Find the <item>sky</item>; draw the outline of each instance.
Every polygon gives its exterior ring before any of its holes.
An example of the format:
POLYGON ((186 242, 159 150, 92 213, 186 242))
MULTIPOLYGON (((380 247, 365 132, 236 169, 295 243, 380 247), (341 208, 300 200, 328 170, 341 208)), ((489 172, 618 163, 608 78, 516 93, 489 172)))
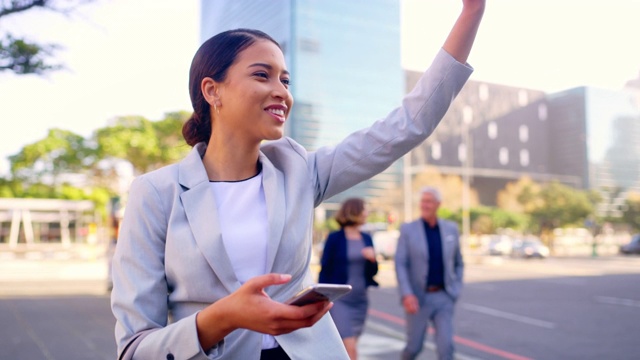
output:
MULTIPOLYGON (((139 115, 158 121, 167 112, 191 109, 187 87, 190 62, 199 45, 199 0, 97 0, 67 16, 36 10, 1 19, 0 34, 8 32, 44 42, 53 42, 63 46, 56 54, 67 69, 44 76, 17 76, 6 72, 0 73, 0 176, 8 173, 8 156, 15 154, 24 146, 44 138, 50 128, 61 128, 86 136, 118 116, 139 115)), ((579 86, 591 86, 619 91, 627 81, 640 75, 640 0, 487 0, 485 15, 469 61, 476 70, 470 79, 552 92, 579 86)), ((461 8, 461 0, 401 0, 401 55, 403 67, 412 70, 424 70, 444 41, 461 8)))

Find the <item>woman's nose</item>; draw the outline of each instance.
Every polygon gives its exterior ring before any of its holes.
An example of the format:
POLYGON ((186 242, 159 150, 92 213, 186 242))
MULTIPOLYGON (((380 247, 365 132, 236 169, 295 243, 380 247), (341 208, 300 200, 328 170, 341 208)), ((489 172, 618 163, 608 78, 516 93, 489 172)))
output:
POLYGON ((280 82, 277 83, 272 90, 272 95, 277 98, 283 99, 287 99, 291 97, 291 95, 288 89, 285 85, 280 82))

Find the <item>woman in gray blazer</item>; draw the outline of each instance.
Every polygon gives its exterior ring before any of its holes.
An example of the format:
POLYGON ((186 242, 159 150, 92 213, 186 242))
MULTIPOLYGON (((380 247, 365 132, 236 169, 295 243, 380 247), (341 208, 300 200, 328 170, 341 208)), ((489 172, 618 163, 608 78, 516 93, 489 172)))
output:
POLYGON ((117 321, 115 331, 119 358, 150 359, 349 359, 328 311, 332 305, 325 302, 298 307, 282 303, 312 281, 309 271, 313 209, 324 200, 380 172, 427 137, 438 123, 473 70, 466 63, 484 8, 484 0, 463 0, 463 9, 443 47, 413 91, 405 97, 401 106, 370 127, 352 134, 337 145, 308 152, 293 140, 283 136, 284 124, 294 102, 288 89, 289 76, 281 49, 273 39, 260 31, 241 29, 221 33, 204 42, 193 58, 190 73, 190 94, 194 112, 182 130, 185 140, 194 148, 181 162, 140 176, 132 183, 113 261, 112 310, 117 321))

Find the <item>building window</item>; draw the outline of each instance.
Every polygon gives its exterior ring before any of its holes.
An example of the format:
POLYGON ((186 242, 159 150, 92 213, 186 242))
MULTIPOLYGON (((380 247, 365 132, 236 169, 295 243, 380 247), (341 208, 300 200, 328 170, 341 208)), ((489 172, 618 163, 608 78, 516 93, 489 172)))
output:
POLYGON ((525 125, 521 125, 519 128, 519 137, 520 141, 524 143, 528 141, 529 135, 528 127, 525 125))
POLYGON ((501 165, 507 165, 509 161, 509 153, 507 148, 506 147, 502 147, 499 151, 499 161, 501 165))
POLYGON ((538 116, 539 120, 543 121, 547 120, 548 114, 548 110, 546 104, 540 104, 538 107, 538 116))
POLYGON ((487 85, 488 84, 480 84, 479 89, 479 98, 481 101, 485 101, 488 100, 489 96, 489 89, 487 85))
POLYGON ((487 134, 489 138, 493 140, 497 138, 498 129, 497 128, 497 124, 493 121, 491 121, 488 125, 487 130, 487 134))
POLYGON ((465 162, 466 160, 467 151, 466 150, 466 145, 462 143, 461 143, 458 148, 458 158, 460 162, 465 162))
POLYGON ((528 103, 528 93, 525 91, 527 90, 520 90, 518 93, 518 102, 520 106, 526 106, 528 103))
POLYGON ((434 160, 439 160, 441 157, 441 146, 440 142, 436 141, 431 145, 431 155, 434 160))
POLYGON ((529 157, 529 153, 527 149, 522 149, 520 152, 520 162, 521 166, 525 167, 529 165, 530 160, 529 157))
POLYGON ((472 123, 473 117, 473 109, 471 108, 472 107, 467 105, 463 107, 463 120, 463 124, 468 125, 472 123))

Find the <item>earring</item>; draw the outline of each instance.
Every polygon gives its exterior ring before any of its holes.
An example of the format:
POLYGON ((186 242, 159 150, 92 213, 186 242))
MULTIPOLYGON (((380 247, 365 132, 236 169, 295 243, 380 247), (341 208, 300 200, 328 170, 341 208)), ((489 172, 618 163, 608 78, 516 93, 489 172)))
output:
POLYGON ((219 115, 219 109, 218 109, 216 104, 214 102, 214 109, 217 115, 219 115))

